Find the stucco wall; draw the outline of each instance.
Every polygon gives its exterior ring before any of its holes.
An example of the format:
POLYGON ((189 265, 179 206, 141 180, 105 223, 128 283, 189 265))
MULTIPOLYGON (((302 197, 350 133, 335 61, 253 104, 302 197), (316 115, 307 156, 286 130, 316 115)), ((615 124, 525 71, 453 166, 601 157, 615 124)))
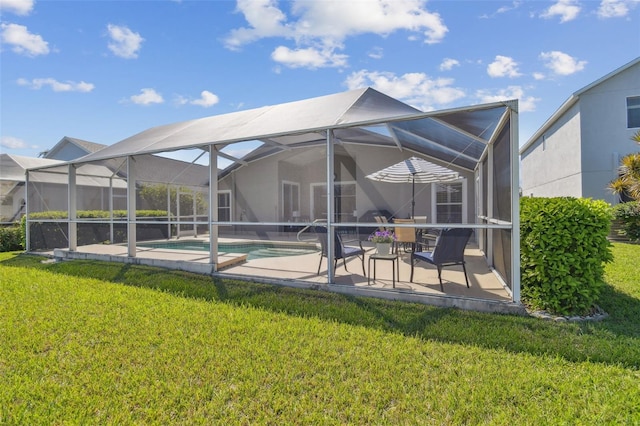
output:
POLYGON ((569 196, 582 197, 582 188, 580 175, 581 169, 580 125, 581 117, 578 103, 576 103, 552 126, 539 138, 521 156, 522 194, 526 196, 548 197, 561 196, 569 196))
POLYGON ((613 204, 617 202, 617 198, 606 188, 608 183, 616 177, 620 157, 639 150, 637 145, 629 139, 638 129, 627 129, 627 114, 626 99, 630 96, 640 96, 640 63, 629 68, 580 93, 578 101, 521 155, 522 193, 526 195, 549 197, 554 196, 566 196, 585 197, 604 200, 613 204))
MULTIPOLYGON (((219 182, 219 190, 231 189, 234 207, 234 220, 240 220, 240 213, 244 207, 247 220, 254 221, 281 221, 282 180, 300 184, 300 215, 304 218, 314 219, 312 211, 312 186, 326 182, 326 155, 324 149, 316 148, 304 154, 304 160, 296 157, 299 153, 289 151, 257 161, 239 169, 219 182)), ((345 182, 357 181, 356 192, 356 208, 359 217, 369 210, 378 209, 386 209, 398 217, 408 217, 411 210, 411 184, 397 184, 376 182, 366 179, 367 175, 410 157, 413 153, 400 151, 396 148, 350 145, 336 146, 336 156, 343 159, 342 164, 335 167, 338 180, 345 182)), ((415 184, 416 200, 415 215, 426 216, 431 220, 431 198, 432 184, 415 184)), ((474 203, 473 172, 456 170, 467 178, 467 219, 473 221, 475 208, 474 203)))
POLYGON ((83 156, 87 155, 87 152, 81 149, 77 146, 70 143, 67 143, 50 156, 47 156, 47 158, 59 160, 64 161, 68 161, 76 159, 83 156))
POLYGON ((629 139, 637 129, 627 129, 627 112, 626 97, 631 96, 640 96, 640 65, 636 65, 607 80, 580 95, 581 113, 583 118, 581 123, 582 147, 583 196, 604 200, 613 203, 617 203, 617 198, 606 187, 608 183, 616 177, 620 157, 640 150, 637 144, 629 139))

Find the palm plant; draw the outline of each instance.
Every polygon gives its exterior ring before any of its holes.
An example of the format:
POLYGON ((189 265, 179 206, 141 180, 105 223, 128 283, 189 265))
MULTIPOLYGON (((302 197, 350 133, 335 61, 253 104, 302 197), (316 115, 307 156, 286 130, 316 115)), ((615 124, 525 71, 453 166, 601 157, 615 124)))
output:
MULTIPOLYGON (((608 187, 614 194, 626 194, 635 200, 640 201, 640 153, 633 153, 622 158, 619 170, 620 174, 618 178, 609 183, 608 187)), ((640 144, 640 129, 630 139, 640 144)))

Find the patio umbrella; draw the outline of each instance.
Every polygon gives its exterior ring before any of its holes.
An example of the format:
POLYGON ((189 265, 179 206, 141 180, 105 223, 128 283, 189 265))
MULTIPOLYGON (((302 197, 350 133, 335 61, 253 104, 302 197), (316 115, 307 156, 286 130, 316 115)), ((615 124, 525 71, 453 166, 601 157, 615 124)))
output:
POLYGON ((366 176, 366 178, 376 181, 395 183, 412 183, 412 197, 411 216, 414 217, 415 209, 415 183, 422 183, 447 182, 459 179, 459 174, 452 170, 417 157, 412 157, 398 163, 366 176))

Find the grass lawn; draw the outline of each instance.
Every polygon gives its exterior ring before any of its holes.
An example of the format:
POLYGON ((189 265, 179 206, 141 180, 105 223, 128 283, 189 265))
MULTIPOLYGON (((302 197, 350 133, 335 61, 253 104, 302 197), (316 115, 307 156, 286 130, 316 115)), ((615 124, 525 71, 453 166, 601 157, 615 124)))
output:
POLYGON ((607 289, 600 304, 611 316, 598 323, 561 323, 517 316, 487 314, 227 280, 139 266, 83 261, 43 264, 40 257, 6 253, 0 254, 0 424, 373 424, 640 424, 640 245, 614 244, 615 262, 607 266, 607 289))

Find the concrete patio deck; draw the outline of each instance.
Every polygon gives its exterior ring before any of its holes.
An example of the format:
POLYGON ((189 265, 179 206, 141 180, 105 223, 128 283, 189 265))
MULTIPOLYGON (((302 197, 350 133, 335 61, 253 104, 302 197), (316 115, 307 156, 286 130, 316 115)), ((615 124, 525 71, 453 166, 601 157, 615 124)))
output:
MULTIPOLYGON (((50 254, 59 259, 85 259, 140 264, 207 274, 222 278, 234 278, 243 280, 305 288, 321 289, 356 296, 366 296, 482 311, 523 314, 524 310, 521 304, 511 302, 510 295, 496 275, 488 266, 482 253, 473 243, 469 243, 465 252, 470 288, 466 287, 463 271, 459 266, 445 267, 442 273, 444 292, 441 291, 436 268, 423 262, 415 266, 413 283, 409 281, 411 268, 410 253, 400 253, 399 264, 399 278, 393 287, 391 276, 392 266, 388 261, 377 262, 376 280, 368 284, 368 257, 376 251, 374 247, 365 245, 365 270, 363 275, 361 260, 354 257, 347 261, 348 272, 341 259, 337 264, 334 283, 327 284, 326 259, 322 259, 321 274, 317 274, 320 257, 319 252, 294 256, 262 258, 247 260, 247 255, 242 253, 225 253, 219 257, 220 266, 216 272, 210 263, 208 253, 200 251, 138 247, 136 257, 128 257, 127 246, 98 244, 78 247, 74 253, 66 249, 56 249, 50 254)), ((237 239, 220 239, 221 242, 237 242, 237 239)))

